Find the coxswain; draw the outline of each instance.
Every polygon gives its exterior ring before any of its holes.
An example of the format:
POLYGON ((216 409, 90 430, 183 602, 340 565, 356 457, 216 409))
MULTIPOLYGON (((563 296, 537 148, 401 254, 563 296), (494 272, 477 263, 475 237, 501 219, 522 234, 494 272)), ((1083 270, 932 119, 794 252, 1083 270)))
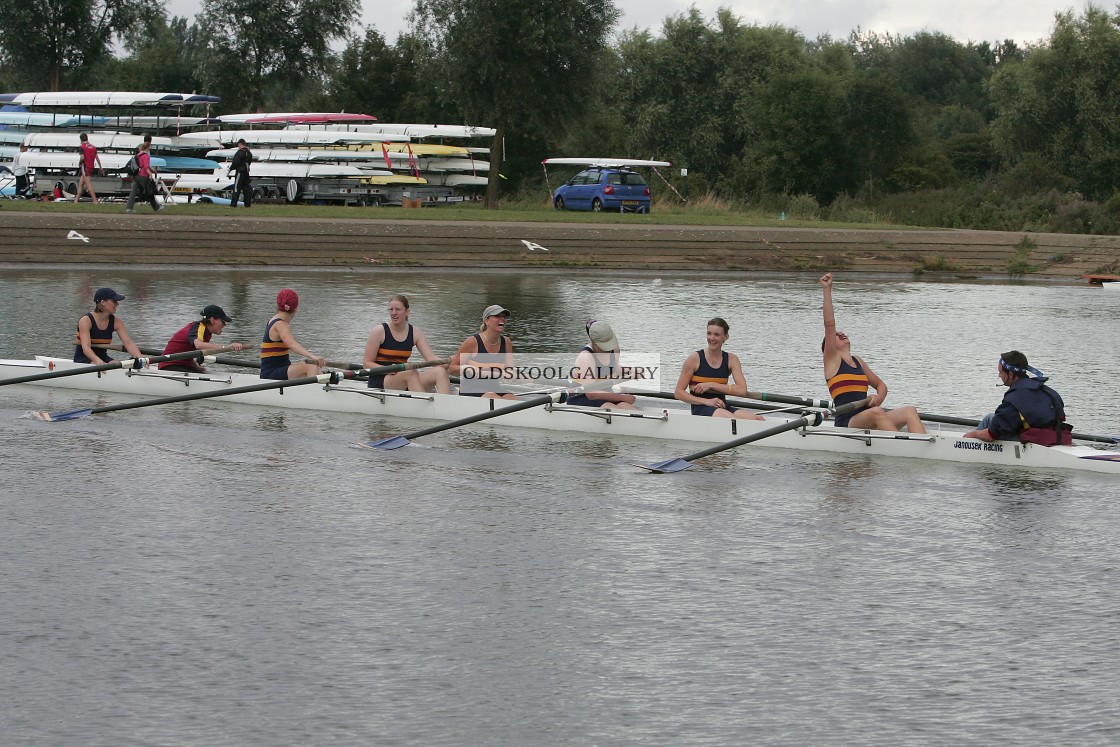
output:
MULTIPOLYGON (((198 350, 203 351, 231 347, 235 351, 243 350, 243 345, 237 341, 225 346, 210 342, 213 336, 221 334, 231 319, 220 306, 211 304, 206 306, 201 313, 201 319, 193 322, 180 329, 171 337, 162 353, 164 356, 198 350)), ((197 359, 165 361, 158 364, 158 368, 162 370, 197 372, 205 372, 204 368, 197 359)))

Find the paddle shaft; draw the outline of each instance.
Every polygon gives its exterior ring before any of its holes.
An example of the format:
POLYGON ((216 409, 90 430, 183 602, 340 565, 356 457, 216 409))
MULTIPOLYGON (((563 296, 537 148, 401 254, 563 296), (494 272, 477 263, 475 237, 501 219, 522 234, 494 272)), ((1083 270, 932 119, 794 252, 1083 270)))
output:
MULTIPOLYGON (((246 368, 260 369, 261 366, 259 361, 249 361, 227 356, 216 356, 214 362, 218 364, 246 368)), ((361 366, 352 363, 333 361, 328 360, 324 362, 326 367, 347 370, 352 370, 356 371, 361 370, 361 366)), ((140 347, 140 351, 145 354, 157 355, 162 352, 154 348, 140 347)), ((122 350, 121 346, 115 344, 107 347, 113 350, 122 350)), ((232 350, 232 348, 226 348, 226 350, 232 350)))
POLYGON ((155 357, 150 359, 130 359, 114 361, 113 362, 27 375, 1 381, 0 386, 46 380, 119 369, 127 367, 132 368, 141 368, 145 363, 155 363, 179 360, 186 360, 204 357, 205 351, 191 351, 187 352, 155 357))
MULTIPOLYGON (((762 404, 764 397, 770 401, 821 409, 826 409, 831 406, 831 400, 819 400, 790 396, 748 391, 747 396, 758 401, 748 401, 740 399, 729 398, 725 400, 729 406, 767 411, 768 410, 782 410, 787 409, 776 405, 762 404)), ((676 400, 675 394, 671 392, 644 392, 627 390, 625 393, 637 396, 668 400, 676 400)))
MULTIPOLYGON (((972 427, 978 426, 980 421, 976 419, 963 418, 951 416, 944 416, 926 413, 919 413, 919 417, 924 421, 972 427)), ((1070 436, 1074 439, 1084 441, 1114 444, 1118 443, 1115 437, 1072 432, 1070 436)))
POLYGON ((539 395, 508 406, 497 408, 491 411, 478 414, 447 423, 434 426, 398 437, 410 440, 458 427, 547 404, 559 400, 559 393, 539 395))
MULTIPOLYGON (((780 433, 811 425, 819 425, 823 419, 821 413, 812 413, 805 416, 771 428, 741 437, 725 443, 712 446, 681 458, 682 461, 689 462, 717 453, 776 435, 780 433)), ((828 410, 833 416, 842 415, 863 408, 869 403, 871 399, 865 399, 828 410)))

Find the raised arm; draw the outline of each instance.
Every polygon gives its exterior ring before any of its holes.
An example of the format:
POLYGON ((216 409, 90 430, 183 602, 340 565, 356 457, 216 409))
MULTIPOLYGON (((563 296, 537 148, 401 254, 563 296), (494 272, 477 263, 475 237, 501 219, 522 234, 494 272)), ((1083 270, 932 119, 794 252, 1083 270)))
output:
POLYGON ((827 273, 819 279, 823 289, 823 309, 824 335, 822 351, 826 376, 837 369, 839 364, 840 352, 838 348, 836 323, 832 297, 832 287, 833 279, 831 273, 827 273))

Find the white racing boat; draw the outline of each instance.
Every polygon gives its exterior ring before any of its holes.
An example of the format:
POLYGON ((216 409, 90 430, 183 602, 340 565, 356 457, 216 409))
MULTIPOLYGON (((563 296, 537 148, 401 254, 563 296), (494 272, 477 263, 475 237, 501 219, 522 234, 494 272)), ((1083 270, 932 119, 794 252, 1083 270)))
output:
MULTIPOLYGON (((1120 475, 1120 451, 1114 446, 1067 446, 1045 447, 1014 442, 987 443, 961 437, 963 431, 946 429, 923 435, 838 428, 829 423, 782 432, 750 445, 847 454, 928 459, 995 466, 1093 471, 1120 475)), ((667 407, 655 402, 639 411, 610 411, 559 404, 544 405, 493 418, 493 424, 610 436, 641 437, 674 442, 723 443, 797 419, 799 414, 765 412, 766 421, 739 420, 694 416, 674 403, 667 407)), ((249 405, 318 410, 440 421, 456 420, 504 407, 502 401, 464 396, 385 391, 367 388, 363 382, 349 380, 336 384, 310 384, 228 395, 213 400, 249 405)), ((255 374, 216 372, 197 374, 161 372, 155 369, 135 371, 118 369, 35 382, 31 385, 136 396, 167 397, 227 390, 262 382, 255 374)), ((33 360, 0 360, 0 382, 28 375, 83 367, 68 360, 38 356, 33 360)))

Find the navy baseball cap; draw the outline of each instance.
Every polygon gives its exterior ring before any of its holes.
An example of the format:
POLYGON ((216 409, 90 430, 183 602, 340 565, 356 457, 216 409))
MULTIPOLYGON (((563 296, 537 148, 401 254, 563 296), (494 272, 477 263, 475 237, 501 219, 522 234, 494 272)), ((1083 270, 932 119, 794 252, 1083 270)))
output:
POLYGON ((224 311, 220 306, 211 304, 205 307, 202 312, 202 318, 216 318, 228 323, 233 321, 224 311))
POLYGON ((94 298, 95 303, 109 300, 120 301, 125 299, 125 296, 118 294, 114 289, 107 287, 98 289, 95 293, 94 298))

